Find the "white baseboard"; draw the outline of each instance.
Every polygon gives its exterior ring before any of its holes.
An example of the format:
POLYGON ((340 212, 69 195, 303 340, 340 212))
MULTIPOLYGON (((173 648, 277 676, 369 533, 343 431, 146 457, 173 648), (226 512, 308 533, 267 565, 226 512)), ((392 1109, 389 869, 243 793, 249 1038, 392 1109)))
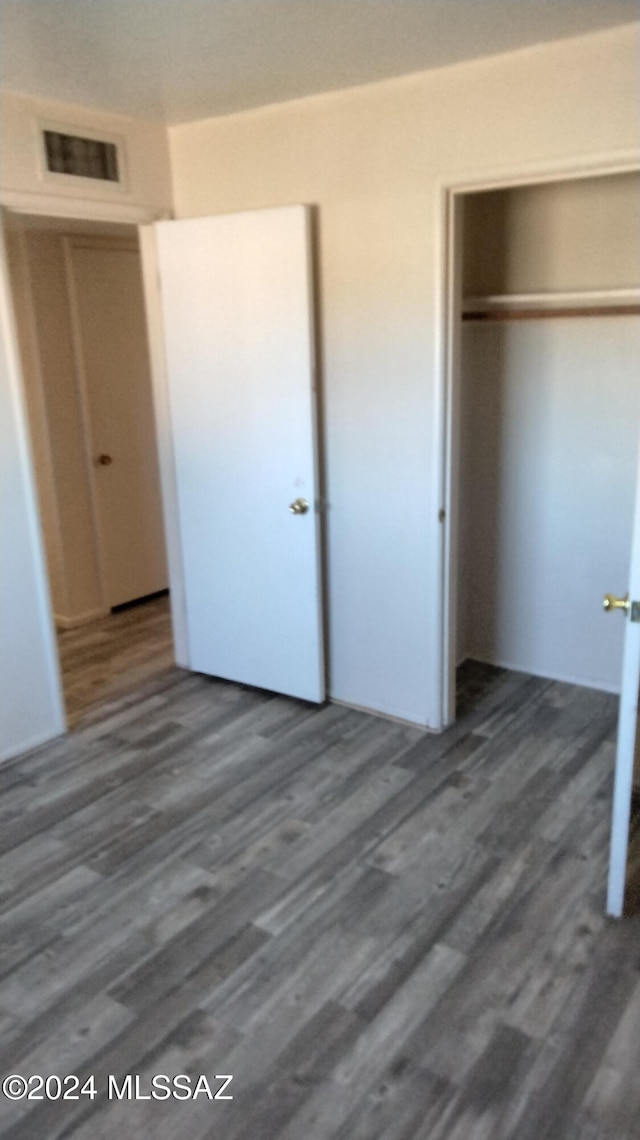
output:
POLYGON ((57 630, 70 630, 96 621, 109 615, 110 609, 100 608, 95 610, 76 615, 70 617, 54 614, 54 619, 57 630))
POLYGON ((19 747, 14 747, 5 752, 0 752, 0 765, 7 763, 14 759, 56 739, 68 732, 65 724, 52 732, 48 731, 36 735, 20 743, 19 747))
POLYGON ((418 729, 425 733, 429 733, 438 734, 440 730, 434 729, 429 726, 417 721, 405 717, 384 712, 377 709, 336 698, 330 695, 327 698, 329 703, 369 715, 403 726, 418 729))
POLYGON ((492 665, 513 672, 526 674, 554 682, 565 683, 609 693, 616 696, 620 696, 620 686, 612 685, 608 683, 571 674, 539 672, 521 664, 497 657, 490 659, 470 650, 466 655, 465 660, 469 659, 482 664, 492 665))

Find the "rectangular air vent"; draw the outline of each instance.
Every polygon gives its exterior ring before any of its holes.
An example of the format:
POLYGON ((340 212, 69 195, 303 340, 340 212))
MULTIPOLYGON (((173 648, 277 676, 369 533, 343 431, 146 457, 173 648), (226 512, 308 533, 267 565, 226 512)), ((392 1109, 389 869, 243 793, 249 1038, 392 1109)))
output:
POLYGON ((118 158, 118 148, 115 143, 63 133, 55 130, 45 129, 43 133, 45 151, 46 169, 51 173, 93 179, 115 183, 120 183, 120 176, 118 158))

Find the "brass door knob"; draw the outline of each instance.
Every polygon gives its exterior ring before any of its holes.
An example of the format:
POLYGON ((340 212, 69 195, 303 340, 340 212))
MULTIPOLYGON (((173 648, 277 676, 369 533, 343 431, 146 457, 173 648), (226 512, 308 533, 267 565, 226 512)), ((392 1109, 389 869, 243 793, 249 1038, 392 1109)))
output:
POLYGON ((615 610, 621 610, 627 613, 630 607, 628 594, 621 598, 609 593, 604 596, 603 604, 603 608, 607 613, 615 610))
POLYGON ((104 466, 108 466, 112 464, 113 460, 112 456, 108 454, 103 453, 98 456, 97 461, 98 465, 104 466))
POLYGON ((299 498, 290 504, 289 509, 290 512, 295 515, 301 515, 307 513, 309 506, 308 501, 302 498, 299 498))

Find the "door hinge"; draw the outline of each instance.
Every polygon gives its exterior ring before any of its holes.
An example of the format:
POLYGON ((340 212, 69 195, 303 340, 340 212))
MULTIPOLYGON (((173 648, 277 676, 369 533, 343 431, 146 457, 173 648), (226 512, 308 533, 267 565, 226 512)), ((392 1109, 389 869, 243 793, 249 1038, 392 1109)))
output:
POLYGON ((440 508, 438 512, 438 520, 440 523, 444 522, 446 517, 446 513, 444 508, 440 508))

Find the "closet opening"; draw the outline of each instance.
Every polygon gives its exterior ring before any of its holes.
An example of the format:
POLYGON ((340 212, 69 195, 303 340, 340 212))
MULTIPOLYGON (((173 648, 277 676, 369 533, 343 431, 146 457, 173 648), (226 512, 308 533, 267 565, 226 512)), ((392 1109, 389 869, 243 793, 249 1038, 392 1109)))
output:
POLYGON ((95 715, 98 709, 174 664, 164 530, 138 232, 136 226, 7 213, 5 227, 9 271, 19 345, 31 448, 68 725, 69 729, 95 715))
POLYGON ((459 276, 456 386, 457 474, 456 581, 451 600, 456 629, 454 666, 468 660, 617 694, 620 685, 624 624, 603 613, 602 598, 606 590, 623 592, 628 576, 640 415, 640 387, 636 378, 640 353, 640 174, 627 173, 475 192, 458 196, 459 276))
POLYGON ((543 697, 537 710, 533 701, 530 731, 518 740, 513 779, 535 794, 536 774, 528 785, 529 757, 541 759, 549 790, 556 765, 570 761, 578 779, 593 778, 593 795, 607 796, 614 776, 606 913, 617 916, 637 909, 640 860, 640 736, 637 712, 638 638, 631 605, 627 621, 603 609, 604 594, 615 595, 622 607, 629 589, 637 600, 640 577, 640 533, 638 457, 640 402, 637 368, 640 350, 640 174, 635 166, 561 178, 556 171, 536 182, 449 188, 443 199, 447 207, 446 337, 443 341, 444 406, 443 617, 442 721, 454 721, 456 666, 462 664, 468 697, 496 671, 504 671, 505 688, 523 679, 543 697), (571 706, 571 732, 558 735, 554 728, 558 708, 571 706))

